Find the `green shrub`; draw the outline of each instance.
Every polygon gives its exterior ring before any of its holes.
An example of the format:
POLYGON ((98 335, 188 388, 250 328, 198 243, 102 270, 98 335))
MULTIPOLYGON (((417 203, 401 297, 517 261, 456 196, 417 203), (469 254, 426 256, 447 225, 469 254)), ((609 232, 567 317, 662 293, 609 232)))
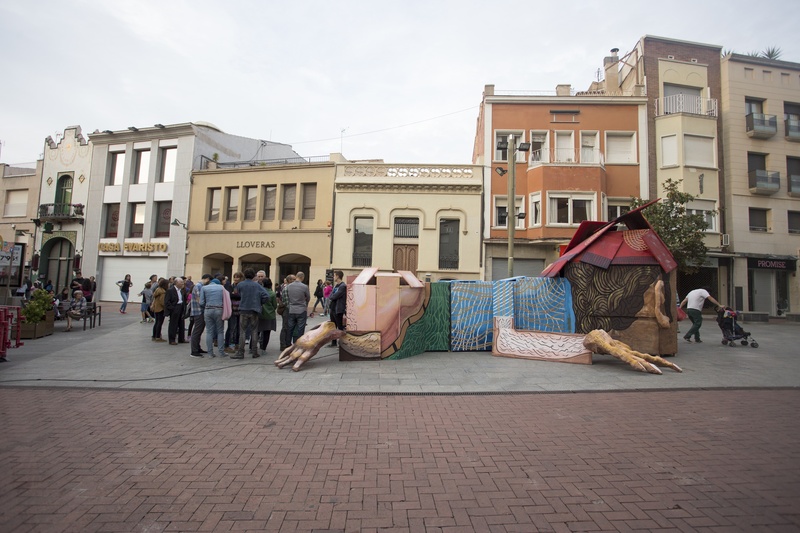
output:
POLYGON ((22 313, 25 323, 35 324, 44 321, 46 311, 53 309, 53 300, 50 294, 46 291, 42 289, 37 289, 32 292, 30 300, 23 306, 22 313))

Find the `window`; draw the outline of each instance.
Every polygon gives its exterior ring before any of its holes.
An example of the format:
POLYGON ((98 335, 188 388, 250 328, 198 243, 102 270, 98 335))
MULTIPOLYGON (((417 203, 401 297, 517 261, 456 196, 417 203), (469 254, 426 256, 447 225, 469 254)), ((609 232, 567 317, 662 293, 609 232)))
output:
POLYGON ((208 191, 208 207, 209 205, 208 218, 208 222, 218 222, 220 218, 221 201, 222 191, 220 188, 210 188, 208 191))
POLYGON ((787 157, 787 172, 788 192, 793 195, 800 195, 800 158, 791 157, 787 157))
POLYGON ((116 153, 111 153, 111 161, 109 181, 109 185, 122 185, 124 172, 125 160, 125 152, 118 152, 116 153))
POLYGON ((614 133, 606 132, 606 162, 612 164, 636 163, 635 134, 631 132, 624 132, 614 133))
POLYGON ((584 220, 594 220, 594 196, 585 194, 567 194, 558 193, 554 194, 548 194, 549 199, 548 212, 548 220, 549 224, 577 225, 584 220))
POLYGON ((120 204, 116 203, 117 204, 105 204, 105 238, 116 238, 118 235, 118 228, 120 204))
POLYGON ((533 193, 531 197, 530 218, 532 226, 541 226, 542 221, 541 220, 541 193, 533 193))
POLYGON ((791 234, 800 234, 800 211, 788 211, 788 232, 791 234))
POLYGON ((354 221, 355 231, 354 238, 353 261, 353 267, 367 267, 372 265, 373 219, 370 217, 356 217, 354 221))
POLYGON ((768 209, 749 208, 749 227, 750 231, 759 232, 768 232, 768 209))
POLYGON ((556 131, 555 134, 556 147, 555 162, 574 162, 575 160, 574 142, 573 137, 574 135, 572 131, 556 131))
POLYGON ((679 164, 678 159, 677 135, 669 135, 661 138, 661 167, 677 166, 679 164))
POLYGON ((155 237, 167 237, 170 235, 171 215, 171 201, 167 201, 163 202, 156 202, 155 237))
POLYGON ((174 147, 170 148, 165 148, 161 149, 161 182, 174 182, 176 174, 177 154, 177 148, 174 147))
POLYGON ((745 98, 745 115, 758 114, 763 114, 763 100, 751 98, 745 98))
POLYGON ((600 163, 599 145, 598 138, 598 132, 581 132, 581 145, 580 162, 586 164, 596 164, 600 163))
POLYGON ((317 185, 313 183, 311 184, 302 184, 302 191, 303 195, 302 202, 302 220, 313 220, 315 216, 317 185))
POLYGON ((4 217, 24 217, 27 211, 28 195, 28 189, 23 189, 21 190, 7 190, 5 196, 4 217))
POLYGON ((72 206, 73 176, 65 174, 60 176, 57 181, 55 201, 56 205, 54 211, 59 214, 69 216, 72 211, 72 206))
POLYGON ((399 238, 418 238, 419 234, 419 222, 418 218, 408 218, 396 217, 394 223, 394 237, 399 238))
POLYGON ((264 220, 275 220, 275 216, 277 200, 277 187, 274 185, 264 185, 262 189, 264 197, 264 204, 262 218, 264 220))
POLYGON ((149 179, 150 153, 149 149, 135 152, 136 158, 136 167, 134 179, 134 184, 143 184, 148 183, 149 179))
POLYGON ((607 221, 612 221, 626 213, 630 211, 630 204, 610 203, 607 207, 607 221))
POLYGON ((714 145, 714 139, 711 137, 704 137, 692 135, 684 135, 684 157, 686 166, 707 167, 715 168, 714 145))
POLYGON ((455 270, 459 268, 459 228, 460 224, 459 220, 445 219, 440 219, 439 246, 439 269, 446 269, 455 270))
POLYGON ((531 142, 530 163, 548 163, 550 158, 549 154, 548 131, 543 131, 531 130, 530 134, 531 142))
POLYGON ((296 200, 296 193, 297 185, 283 185, 282 212, 281 220, 295 220, 296 200))
POLYGON ((248 186, 243 188, 243 196, 245 204, 244 211, 244 220, 251 221, 256 219, 258 195, 258 191, 256 186, 248 186))
POLYGON ((226 190, 226 197, 227 201, 226 206, 226 216, 225 220, 229 222, 236 221, 238 216, 239 198, 239 187, 228 187, 226 190))
POLYGON ((145 203, 129 203, 130 211, 130 223, 128 237, 135 238, 141 238, 143 234, 146 205, 145 203))
POLYGON ((717 231, 716 222, 715 201, 709 200, 702 200, 696 199, 689 202, 686 206, 686 215, 701 215, 707 223, 707 227, 706 231, 715 232, 717 231))
MULTIPOLYGON (((506 196, 497 196, 495 199, 495 219, 494 226, 500 228, 507 227, 508 204, 506 196)), ((523 198, 521 197, 516 197, 515 208, 515 214, 518 215, 522 212, 523 198)), ((524 229, 525 225, 525 220, 517 217, 517 220, 515 228, 524 229)))
MULTIPOLYGON (((514 134, 515 146, 518 146, 524 140, 522 131, 497 130, 495 133, 494 147, 495 151, 495 161, 508 161, 508 149, 498 149, 497 146, 498 142, 503 141, 507 142, 510 134, 514 134)), ((517 151, 515 156, 515 160, 520 162, 525 160, 525 154, 517 151)))

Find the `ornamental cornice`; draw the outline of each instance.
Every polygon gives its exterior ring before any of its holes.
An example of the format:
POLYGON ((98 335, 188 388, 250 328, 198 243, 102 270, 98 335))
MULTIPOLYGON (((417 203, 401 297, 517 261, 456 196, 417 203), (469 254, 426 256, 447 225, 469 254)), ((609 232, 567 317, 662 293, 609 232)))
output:
POLYGON ((393 193, 406 192, 446 193, 451 194, 457 193, 464 194, 482 194, 482 185, 478 183, 474 184, 436 183, 367 183, 363 182, 349 183, 336 182, 336 192, 389 192, 393 193))
POLYGON ((473 166, 431 165, 407 165, 366 164, 362 165, 340 165, 341 171, 340 176, 347 177, 410 178, 422 178, 431 179, 450 178, 473 179, 480 177, 473 166))

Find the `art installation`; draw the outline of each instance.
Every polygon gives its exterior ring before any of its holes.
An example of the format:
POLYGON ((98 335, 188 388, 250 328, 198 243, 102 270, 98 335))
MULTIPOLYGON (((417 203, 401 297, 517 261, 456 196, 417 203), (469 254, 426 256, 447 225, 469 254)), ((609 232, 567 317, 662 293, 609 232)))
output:
POLYGON ((677 350, 677 324, 674 315, 675 260, 641 213, 650 203, 609 222, 583 222, 559 259, 545 269, 539 278, 518 277, 490 282, 476 281, 423 283, 409 271, 383 272, 373 266, 348 279, 347 308, 347 333, 336 330, 331 322, 311 331, 284 352, 275 364, 281 368, 293 363, 296 371, 332 339, 339 339, 339 357, 341 361, 402 359, 429 351, 491 351, 494 356, 588 364, 592 363, 592 352, 612 355, 639 371, 660 374, 659 366, 681 371, 679 367, 654 354, 674 355, 677 350))

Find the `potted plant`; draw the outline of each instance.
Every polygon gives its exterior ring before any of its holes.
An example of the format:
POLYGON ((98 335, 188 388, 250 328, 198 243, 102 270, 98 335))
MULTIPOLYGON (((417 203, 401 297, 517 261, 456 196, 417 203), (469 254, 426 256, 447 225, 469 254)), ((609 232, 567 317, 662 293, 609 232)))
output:
POLYGON ((32 293, 29 301, 24 305, 21 313, 22 317, 22 322, 20 326, 20 338, 25 339, 33 339, 52 334, 54 329, 54 319, 53 300, 50 294, 46 291, 42 289, 36 289, 32 293))
POLYGON ((80 203, 76 204, 73 204, 74 212, 75 216, 83 216, 84 212, 84 205, 80 203))

